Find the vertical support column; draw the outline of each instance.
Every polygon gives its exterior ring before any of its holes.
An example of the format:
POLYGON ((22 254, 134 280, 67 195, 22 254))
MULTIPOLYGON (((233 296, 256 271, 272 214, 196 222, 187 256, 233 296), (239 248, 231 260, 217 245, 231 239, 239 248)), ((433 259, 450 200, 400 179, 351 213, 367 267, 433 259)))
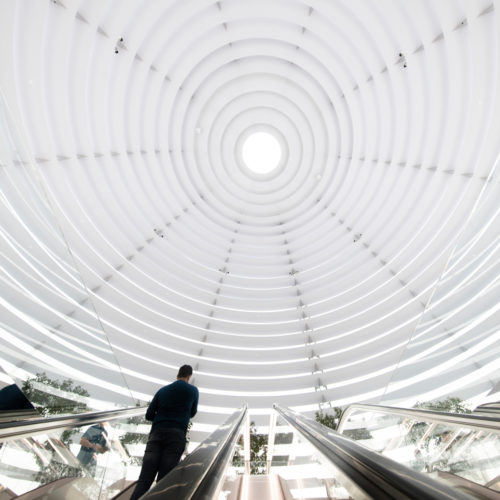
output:
POLYGON ((270 470, 272 462, 274 448, 275 432, 277 416, 275 410, 272 410, 270 417, 269 431, 268 436, 267 458, 266 467, 266 474, 270 474, 270 470))
POLYGON ((243 439, 244 443, 244 457, 245 471, 245 475, 250 475, 250 418, 248 413, 246 417, 243 439))

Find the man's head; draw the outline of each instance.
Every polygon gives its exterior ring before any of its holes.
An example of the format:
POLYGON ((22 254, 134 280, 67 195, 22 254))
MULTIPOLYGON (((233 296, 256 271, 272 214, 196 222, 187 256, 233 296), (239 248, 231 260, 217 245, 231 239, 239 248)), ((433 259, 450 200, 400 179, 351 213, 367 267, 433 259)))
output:
POLYGON ((179 371, 177 375, 177 379, 182 379, 188 381, 189 381, 190 378, 193 372, 192 366, 188 365, 182 365, 179 369, 179 371))

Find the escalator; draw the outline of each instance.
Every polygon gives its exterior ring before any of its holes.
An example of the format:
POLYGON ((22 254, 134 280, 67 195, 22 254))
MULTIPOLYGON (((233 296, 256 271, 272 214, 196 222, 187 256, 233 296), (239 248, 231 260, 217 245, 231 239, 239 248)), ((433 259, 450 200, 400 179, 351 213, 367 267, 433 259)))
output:
POLYGON ((500 499, 500 407, 498 403, 479 406, 472 414, 450 414, 436 411, 387 407, 371 405, 352 405, 344 412, 338 428, 339 432, 355 440, 362 445, 411 469, 440 480, 457 490, 464 491, 477 498, 500 499))
POLYGON ((141 463, 130 452, 131 447, 145 443, 149 426, 143 420, 145 408, 137 407, 133 408, 49 418, 8 421, 0 421, 0 500, 45 498, 77 500, 92 499, 108 499, 120 492, 136 478, 141 463), (105 423, 107 432, 102 431, 101 436, 103 447, 89 460, 81 461, 82 439, 90 431, 105 423), (139 426, 143 426, 142 433, 136 433, 139 426))
MULTIPOLYGON (((296 412, 276 406, 264 475, 249 475, 232 463, 234 451, 247 419, 247 408, 243 407, 232 415, 160 482, 141 498, 148 500, 177 499, 264 500, 321 499, 338 500, 374 498, 379 499, 500 499, 500 418, 490 413, 463 415, 365 405, 353 405, 345 411, 337 433, 296 412)), ((144 407, 47 419, 0 423, 0 485, 0 500, 21 499, 73 500, 98 499, 127 500, 131 495, 140 466, 138 459, 144 448, 148 427, 142 420, 144 407), (82 437, 89 428, 105 422, 107 430, 105 452, 99 454, 93 467, 83 466, 77 458, 82 437)))

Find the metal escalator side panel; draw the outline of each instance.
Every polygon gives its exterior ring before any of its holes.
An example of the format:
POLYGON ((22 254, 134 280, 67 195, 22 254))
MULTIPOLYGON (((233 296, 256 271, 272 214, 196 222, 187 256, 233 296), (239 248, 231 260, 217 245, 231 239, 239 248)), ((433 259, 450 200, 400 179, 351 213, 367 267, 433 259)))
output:
POLYGON ((137 482, 138 481, 134 481, 121 491, 110 500, 129 500, 135 489, 137 482))

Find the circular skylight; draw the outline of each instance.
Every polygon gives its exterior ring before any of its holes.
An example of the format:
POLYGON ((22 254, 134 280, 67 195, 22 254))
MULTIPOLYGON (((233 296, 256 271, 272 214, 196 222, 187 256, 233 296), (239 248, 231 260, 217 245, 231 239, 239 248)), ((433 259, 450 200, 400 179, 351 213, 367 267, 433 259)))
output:
POLYGON ((252 134, 244 141, 242 149, 242 155, 245 165, 253 172, 259 174, 267 174, 273 171, 278 165, 282 156, 282 150, 279 142, 272 134, 265 132, 257 132, 252 134))

